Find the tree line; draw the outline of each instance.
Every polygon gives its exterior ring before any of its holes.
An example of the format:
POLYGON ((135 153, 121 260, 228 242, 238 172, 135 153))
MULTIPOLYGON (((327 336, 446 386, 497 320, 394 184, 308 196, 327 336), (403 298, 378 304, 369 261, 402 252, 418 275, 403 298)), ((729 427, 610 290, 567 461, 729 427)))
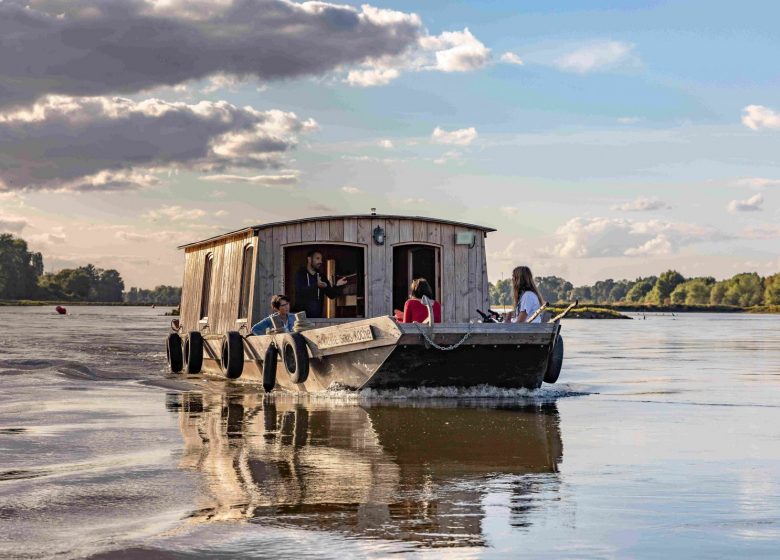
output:
MULTIPOLYGON (((727 305, 743 307, 762 305, 780 305, 780 273, 761 278, 757 273, 739 273, 728 279, 718 281, 712 277, 698 277, 686 278, 677 271, 669 270, 657 276, 640 277, 635 280, 601 280, 592 285, 574 287, 571 283, 558 276, 536 277, 535 280, 543 298, 550 303, 564 302, 578 300, 585 303, 602 304, 643 304, 666 305, 674 304, 695 305, 727 305)), ((505 279, 489 285, 491 305, 512 306, 512 279, 505 279)))
POLYGON ((125 285, 120 273, 114 269, 101 269, 89 264, 80 267, 63 269, 55 273, 44 273, 42 253, 29 251, 27 242, 10 234, 0 234, 0 299, 7 300, 80 301, 87 302, 178 305, 180 300, 181 288, 170 286, 158 286, 153 290, 133 288, 125 292, 125 285))

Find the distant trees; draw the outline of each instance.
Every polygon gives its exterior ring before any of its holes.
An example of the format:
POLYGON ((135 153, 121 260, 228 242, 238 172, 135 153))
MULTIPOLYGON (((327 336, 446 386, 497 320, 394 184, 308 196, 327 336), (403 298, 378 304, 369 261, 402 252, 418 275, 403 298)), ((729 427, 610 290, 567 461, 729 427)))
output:
POLYGON ((0 234, 0 299, 22 299, 34 297, 37 291, 38 278, 43 274, 43 262, 41 254, 28 251, 27 243, 23 239, 15 238, 10 234, 0 234))
MULTIPOLYGON (((608 279, 598 281, 594 284, 574 287, 564 279, 556 276, 542 277, 535 279, 544 299, 552 303, 578 300, 584 303, 641 303, 661 305, 673 304, 688 305, 729 305, 743 307, 759 305, 780 305, 780 273, 763 278, 756 273, 741 273, 723 281, 717 281, 712 277, 697 277, 686 279, 677 271, 669 270, 657 276, 641 277, 633 281, 608 279)), ((490 304, 512 305, 511 280, 501 280, 494 286, 490 285, 490 304)))
POLYGON ((113 269, 103 270, 90 264, 74 269, 63 269, 55 273, 47 273, 40 278, 38 298, 43 299, 62 299, 80 301, 111 302, 121 302, 124 288, 124 283, 119 272, 113 269))
POLYGON ((181 288, 179 287, 160 285, 151 290, 132 287, 124 296, 124 302, 135 304, 179 305, 181 298, 181 288))

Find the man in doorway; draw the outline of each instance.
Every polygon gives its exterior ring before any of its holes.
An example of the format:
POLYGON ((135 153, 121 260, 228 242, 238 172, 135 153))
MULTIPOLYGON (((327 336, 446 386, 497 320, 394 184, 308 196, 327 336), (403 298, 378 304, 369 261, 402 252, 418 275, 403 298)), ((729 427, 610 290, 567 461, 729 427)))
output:
POLYGON ((324 300, 325 295, 332 299, 338 296, 341 287, 347 284, 347 278, 339 278, 334 287, 330 283, 320 272, 323 260, 322 253, 317 249, 307 252, 307 264, 295 274, 295 290, 296 310, 305 311, 308 318, 323 318, 324 300))

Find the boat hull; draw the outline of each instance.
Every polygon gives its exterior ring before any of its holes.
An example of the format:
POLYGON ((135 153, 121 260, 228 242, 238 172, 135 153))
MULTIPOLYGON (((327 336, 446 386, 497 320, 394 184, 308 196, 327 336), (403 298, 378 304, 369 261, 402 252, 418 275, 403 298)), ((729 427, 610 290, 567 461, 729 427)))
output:
MULTIPOLYGON (((517 325, 489 324, 463 324, 437 325, 431 330, 418 325, 398 324, 387 316, 318 328, 303 332, 309 354, 309 375, 304 383, 293 383, 280 357, 276 367, 276 388, 296 392, 317 392, 337 388, 356 390, 367 388, 376 389, 490 385, 495 387, 536 389, 542 385, 552 348, 559 333, 560 324, 517 325), (343 343, 348 334, 369 327, 372 339, 343 343), (442 350, 435 346, 447 348, 459 344, 452 350, 442 350)), ((283 335, 246 336, 244 368, 239 380, 262 383, 262 360, 269 345, 281 346, 283 335)), ((219 336, 206 336, 203 369, 204 373, 221 376, 219 336)))

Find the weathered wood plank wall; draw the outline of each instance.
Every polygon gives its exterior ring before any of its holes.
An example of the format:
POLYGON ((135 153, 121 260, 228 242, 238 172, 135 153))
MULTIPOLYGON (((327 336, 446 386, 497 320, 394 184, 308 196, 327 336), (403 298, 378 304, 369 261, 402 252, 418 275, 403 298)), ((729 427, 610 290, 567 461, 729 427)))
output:
MULTIPOLYGON (((200 319, 200 312, 206 255, 213 253, 213 259, 208 315, 208 332, 219 333, 237 329, 238 309, 240 295, 242 266, 244 250, 247 245, 252 245, 256 256, 258 249, 253 233, 249 231, 214 242, 190 248, 185 251, 185 270, 182 288, 181 314, 180 321, 186 331, 201 330, 200 319)), ((259 271, 255 268, 251 282, 256 283, 259 271)), ((253 304, 250 297, 249 313, 251 316, 253 304)))
POLYGON ((441 300, 445 322, 465 322, 476 316, 475 308, 486 309, 488 300, 488 289, 485 259, 485 238, 482 230, 420 220, 377 217, 334 219, 273 226, 260 229, 256 237, 246 233, 208 244, 187 249, 182 299, 182 324, 189 330, 197 329, 198 325, 205 256, 210 252, 214 253, 209 326, 210 332, 223 332, 236 329, 243 249, 247 243, 254 243, 255 266, 249 319, 253 323, 268 315, 270 296, 284 291, 284 246, 303 243, 346 243, 365 247, 366 264, 367 314, 373 317, 392 313, 393 247, 399 243, 419 243, 436 245, 440 250, 441 300), (474 247, 455 245, 456 232, 473 232, 477 238, 474 247), (377 225, 385 230, 386 241, 384 247, 373 244, 372 233, 377 225))

